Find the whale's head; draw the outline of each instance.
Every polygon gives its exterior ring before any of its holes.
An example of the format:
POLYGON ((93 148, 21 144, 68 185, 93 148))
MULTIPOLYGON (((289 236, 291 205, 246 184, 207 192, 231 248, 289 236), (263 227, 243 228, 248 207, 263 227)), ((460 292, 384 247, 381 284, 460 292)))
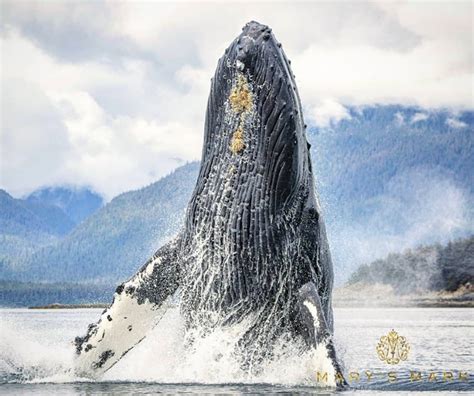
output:
POLYGON ((198 195, 211 195, 213 202, 225 201, 237 217, 246 208, 254 209, 265 206, 272 217, 288 208, 305 183, 313 183, 307 179, 311 174, 309 151, 300 101, 290 63, 269 27, 255 22, 250 22, 244 26, 240 35, 233 41, 219 61, 212 83, 208 102, 200 177, 192 202, 196 205, 203 204, 198 195), (236 204, 230 205, 229 200, 236 204))

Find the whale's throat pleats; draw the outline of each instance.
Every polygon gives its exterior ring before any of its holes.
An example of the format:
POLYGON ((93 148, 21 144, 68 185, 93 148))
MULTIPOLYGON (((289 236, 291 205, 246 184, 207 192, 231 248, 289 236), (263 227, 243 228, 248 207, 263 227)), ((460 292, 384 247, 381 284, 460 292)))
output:
POLYGON ((238 42, 233 43, 219 63, 212 85, 208 105, 203 156, 199 181, 189 206, 186 226, 189 239, 187 244, 185 277, 183 285, 183 311, 189 322, 205 328, 224 323, 232 323, 249 314, 275 316, 271 320, 288 321, 298 287, 310 279, 311 269, 298 232, 312 184, 308 176, 307 150, 299 101, 286 59, 279 48, 277 54, 270 41, 244 62, 233 55, 238 42))

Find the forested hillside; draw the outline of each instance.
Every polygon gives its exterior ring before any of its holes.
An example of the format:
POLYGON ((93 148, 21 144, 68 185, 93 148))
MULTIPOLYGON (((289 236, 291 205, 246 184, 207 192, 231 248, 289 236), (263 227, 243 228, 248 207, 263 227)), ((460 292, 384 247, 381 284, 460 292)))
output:
POLYGON ((45 188, 36 191, 23 199, 14 198, 5 191, 0 189, 0 274, 18 271, 21 266, 25 266, 29 256, 34 252, 42 247, 54 245, 72 230, 80 221, 100 208, 103 202, 101 197, 87 189, 45 188))
POLYGON ((62 210, 54 206, 46 205, 39 202, 30 202, 20 199, 16 199, 11 196, 4 190, 0 190, 0 259, 7 257, 15 257, 24 259, 26 255, 41 246, 53 243, 59 238, 70 230, 74 225, 73 223, 62 210))
MULTIPOLYGON (((360 265, 405 249, 438 242, 442 243, 474 233, 474 171, 474 112, 465 112, 454 115, 446 111, 433 111, 396 106, 378 106, 374 107, 348 109, 348 117, 323 128, 309 128, 308 138, 312 146, 312 158, 335 266, 336 280, 341 284, 360 265)), ((194 162, 178 169, 167 177, 143 189, 122 194, 80 224, 57 245, 44 247, 27 256, 15 256, 14 260, 0 260, 0 278, 30 281, 97 281, 111 284, 130 276, 166 239, 171 237, 180 227, 186 206, 194 187, 199 165, 194 162)))
POLYGON ((377 260, 367 265, 362 265, 351 276, 348 283, 352 284, 361 282, 367 284, 381 283, 393 286, 394 291, 402 294, 407 293, 435 290, 455 291, 461 286, 469 284, 474 286, 474 236, 450 242, 446 246, 439 245, 423 246, 400 253, 392 253, 385 258, 377 260))
POLYGON ((448 178, 456 185, 462 186, 469 193, 474 193, 474 112, 466 112, 460 115, 457 125, 451 122, 450 113, 441 111, 431 112, 397 106, 381 106, 358 109, 350 109, 350 119, 343 119, 334 126, 310 130, 314 166, 317 172, 321 194, 328 203, 339 208, 337 215, 352 216, 359 218, 367 218, 372 213, 365 201, 369 198, 377 197, 385 193, 390 181, 398 175, 412 176, 413 172, 448 178))
POLYGON ((190 194, 194 186, 199 167, 198 163, 189 163, 157 182, 139 190, 121 194, 99 211, 80 224, 58 244, 40 249, 21 263, 22 270, 3 275, 3 279, 82 282, 87 281, 114 283, 134 273, 154 252, 163 242, 174 235, 179 229, 190 194))
POLYGON ((57 303, 64 304, 81 304, 110 303, 114 289, 111 285, 74 283, 27 283, 11 281, 0 281, 0 307, 7 306, 19 307, 38 306, 43 306, 57 303))
POLYGON ((465 112, 454 115, 446 111, 434 111, 396 106, 378 106, 374 107, 348 109, 348 118, 324 128, 310 130, 309 137, 312 148, 312 157, 334 259, 336 263, 336 278, 343 282, 356 267, 394 251, 399 251, 419 245, 447 241, 474 233, 474 112, 465 112))

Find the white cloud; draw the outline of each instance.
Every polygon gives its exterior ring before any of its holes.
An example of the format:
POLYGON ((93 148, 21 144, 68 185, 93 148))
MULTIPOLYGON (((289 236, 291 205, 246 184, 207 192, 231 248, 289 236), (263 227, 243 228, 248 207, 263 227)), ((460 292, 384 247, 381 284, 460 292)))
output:
POLYGON ((418 112, 414 114, 410 120, 410 124, 411 122, 413 124, 418 122, 427 120, 429 117, 428 113, 418 112))
MULTIPOLYGON (((82 183, 92 185, 108 196, 149 182, 166 173, 182 161, 199 158, 209 82, 219 57, 246 22, 254 19, 270 25, 290 58, 308 119, 322 126, 350 117, 346 106, 392 103, 420 106, 424 108, 445 107, 455 110, 472 109, 473 56, 471 3, 395 3, 391 2, 351 3, 245 3, 78 2, 3 2, 2 6, 1 44, 2 64, 2 93, 2 187, 18 195, 48 183, 82 183), (44 166, 34 166, 31 154, 43 152, 44 166), (32 94, 19 100, 15 95, 26 90, 32 94), (49 139, 56 142, 48 146, 43 143, 49 139), (36 120, 24 127, 27 119, 36 120)), ((450 126, 462 126, 455 117, 450 126)))
POLYGON ((78 64, 60 62, 46 53, 33 42, 20 35, 18 31, 12 30, 2 37, 0 43, 0 51, 2 55, 2 80, 13 79, 35 82, 43 91, 73 89, 80 89, 89 90, 100 84, 116 84, 127 79, 130 75, 111 66, 95 62, 85 62, 78 64))
POLYGON ((400 103, 417 105, 428 108, 437 107, 469 108, 472 104, 472 93, 469 88, 473 78, 472 69, 461 70, 457 73, 453 73, 449 66, 439 59, 433 59, 434 54, 440 52, 445 56, 459 58, 458 53, 437 43, 425 43, 408 53, 388 51, 367 45, 348 47, 328 47, 316 44, 311 46, 293 58, 293 66, 301 92, 303 101, 313 102, 322 97, 333 97, 342 103, 354 105, 400 103))
POLYGON ((332 99, 325 99, 318 104, 309 109, 307 109, 306 114, 309 119, 309 121, 320 127, 327 127, 333 124, 337 123, 343 119, 350 119, 351 117, 347 109, 339 103, 332 99))
POLYGON ((7 80, 2 82, 1 124, 0 135, 0 181, 2 187, 10 187, 9 191, 16 193, 43 184, 55 183, 58 172, 71 152, 66 127, 63 122, 61 115, 39 86, 31 82, 20 80, 7 80))
POLYGON ((404 115, 400 112, 396 112, 395 115, 395 120, 398 125, 403 125, 405 121, 404 115))
MULTIPOLYGON (((2 40, 2 52, 10 54, 11 58, 2 62, 2 84, 5 89, 2 94, 2 164, 2 186, 16 195, 21 195, 43 185, 56 184, 85 184, 110 198, 128 189, 137 188, 155 181, 186 161, 199 159, 201 151, 205 94, 201 103, 195 103, 196 91, 203 88, 196 81, 196 72, 188 69, 176 72, 188 90, 187 94, 177 93, 163 87, 163 96, 152 105, 156 116, 130 116, 125 113, 111 114, 102 107, 91 94, 95 88, 102 86, 121 87, 120 95, 127 95, 130 90, 139 90, 147 85, 146 77, 149 65, 145 62, 128 61, 119 69, 97 63, 63 64, 53 59, 27 40, 14 33, 2 40)), ((143 93, 141 100, 145 107, 149 95, 143 93)))
POLYGON ((446 120, 446 124, 451 127, 454 128, 464 128, 468 126, 466 123, 455 118, 449 118, 446 120))
POLYGON ((178 121, 158 122, 138 117, 108 115, 89 94, 82 92, 54 95, 54 101, 59 108, 66 103, 68 110, 63 114, 71 146, 71 154, 64 163, 65 178, 71 177, 79 183, 89 184, 109 199, 123 191, 124 184, 131 189, 140 187, 155 181, 189 159, 198 159, 201 152, 202 138, 191 126, 178 121), (89 178, 91 174, 95 174, 93 179, 89 178))

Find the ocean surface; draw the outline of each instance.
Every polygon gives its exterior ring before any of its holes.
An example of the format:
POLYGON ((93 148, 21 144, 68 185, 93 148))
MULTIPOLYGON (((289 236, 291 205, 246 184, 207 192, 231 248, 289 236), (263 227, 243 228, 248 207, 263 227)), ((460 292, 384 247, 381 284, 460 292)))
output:
MULTIPOLYGON (((72 342, 75 336, 84 334, 88 324, 97 320, 102 310, 91 309, 49 310, 0 309, 0 394, 38 394, 142 394, 165 393, 252 394, 271 393, 292 394, 296 393, 325 395, 336 393, 316 380, 316 373, 310 357, 293 354, 287 346, 278 360, 267 365, 259 376, 250 377, 239 371, 239 366, 231 359, 232 331, 222 331, 197 344, 192 351, 186 349, 182 342, 182 325, 177 309, 171 309, 147 338, 128 354, 106 374, 100 382, 74 377, 73 368, 74 349, 72 342)), ((339 354, 351 387, 341 394, 377 395, 421 394, 474 394, 474 308, 337 308, 335 312, 335 336, 339 354), (379 359, 375 349, 380 337, 385 335, 393 328, 411 344, 408 359, 397 365, 389 365, 379 359), (421 372, 421 380, 410 381, 410 371, 421 372), (443 372, 451 372, 453 380, 443 379, 443 372)))

